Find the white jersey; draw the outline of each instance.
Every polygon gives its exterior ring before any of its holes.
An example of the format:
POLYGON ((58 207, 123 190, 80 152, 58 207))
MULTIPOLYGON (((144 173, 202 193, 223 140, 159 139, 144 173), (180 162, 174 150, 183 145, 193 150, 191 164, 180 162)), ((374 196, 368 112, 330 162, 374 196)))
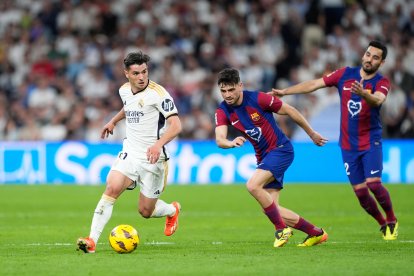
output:
MULTIPOLYGON (((148 148, 154 144, 163 134, 166 128, 166 119, 173 115, 177 115, 178 111, 170 94, 166 91, 164 87, 150 80, 148 86, 143 90, 133 95, 129 81, 119 88, 119 93, 124 106, 126 125, 126 138, 123 143, 123 151, 128 153, 139 159, 147 159, 146 153, 148 148)), ((165 146, 164 146, 161 153, 159 161, 167 160, 170 157, 165 146)))

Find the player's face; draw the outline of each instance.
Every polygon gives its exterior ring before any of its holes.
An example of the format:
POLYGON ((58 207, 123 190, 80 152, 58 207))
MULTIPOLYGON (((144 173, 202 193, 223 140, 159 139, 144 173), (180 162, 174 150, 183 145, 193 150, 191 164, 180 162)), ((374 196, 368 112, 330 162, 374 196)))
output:
POLYGON ((382 64, 384 61, 382 58, 382 51, 381 49, 370 46, 366 51, 363 57, 362 58, 362 66, 364 71, 368 74, 372 74, 376 72, 382 64))
POLYGON ((124 70, 125 75, 126 77, 129 81, 131 85, 132 91, 135 92, 143 90, 147 85, 149 80, 148 77, 148 71, 147 64, 144 63, 139 65, 138 64, 134 64, 130 66, 128 70, 124 70))
POLYGON ((221 84, 220 87, 220 91, 223 98, 226 103, 230 105, 240 105, 242 101, 241 94, 243 85, 241 83, 233 85, 221 84))

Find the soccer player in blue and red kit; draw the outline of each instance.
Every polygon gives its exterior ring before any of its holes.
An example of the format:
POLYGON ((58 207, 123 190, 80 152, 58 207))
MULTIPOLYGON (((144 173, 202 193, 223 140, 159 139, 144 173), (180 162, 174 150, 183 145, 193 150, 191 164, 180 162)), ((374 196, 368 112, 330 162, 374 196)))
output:
POLYGON ((371 41, 362 58, 362 65, 357 67, 347 67, 341 68, 321 78, 300 83, 282 90, 273 89, 271 94, 281 97, 285 95, 308 93, 324 87, 337 86, 341 102, 341 122, 339 142, 346 173, 360 204, 379 224, 383 239, 388 240, 396 240, 398 235, 398 223, 394 213, 390 196, 381 179, 383 166, 382 143, 382 127, 380 119, 380 108, 390 90, 390 81, 377 71, 385 61, 387 54, 387 47, 378 41, 371 41), (377 201, 385 213, 386 219, 377 206, 377 201), (375 196, 372 196, 369 191, 375 196))
POLYGON ((246 185, 249 192, 259 203, 267 216, 276 228, 274 247, 280 247, 287 243, 292 233, 291 227, 309 234, 299 246, 312 246, 327 241, 328 234, 322 229, 315 226, 292 211, 283 207, 278 204, 280 191, 283 187, 284 173, 291 164, 294 158, 294 153, 292 145, 289 140, 276 123, 272 113, 290 116, 296 123, 304 129, 316 145, 321 146, 328 141, 319 134, 314 131, 304 117, 294 108, 275 97, 262 92, 243 90, 243 85, 240 79, 239 73, 236 69, 228 68, 220 72, 218 76, 218 85, 224 100, 216 110, 216 142, 219 147, 227 149, 242 146, 246 139, 250 141, 254 147, 257 161, 257 168, 252 176, 248 181, 246 185), (241 132, 244 136, 239 136, 232 140, 227 138, 229 124, 241 132))

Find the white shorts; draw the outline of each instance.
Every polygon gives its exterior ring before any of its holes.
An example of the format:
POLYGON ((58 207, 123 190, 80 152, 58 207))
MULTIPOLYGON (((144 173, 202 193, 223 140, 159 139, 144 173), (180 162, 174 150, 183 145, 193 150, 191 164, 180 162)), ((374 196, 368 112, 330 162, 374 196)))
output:
POLYGON ((159 198, 165 188, 167 180, 168 170, 168 161, 159 161, 154 164, 150 164, 147 160, 137 159, 132 156, 127 156, 122 152, 120 152, 111 169, 115 170, 120 172, 132 180, 137 182, 140 187, 140 191, 145 197, 150 198, 159 198))

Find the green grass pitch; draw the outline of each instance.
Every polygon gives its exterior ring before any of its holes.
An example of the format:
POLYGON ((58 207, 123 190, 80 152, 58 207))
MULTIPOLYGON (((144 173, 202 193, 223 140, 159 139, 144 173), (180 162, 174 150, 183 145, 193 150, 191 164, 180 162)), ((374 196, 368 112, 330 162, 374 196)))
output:
POLYGON ((173 236, 167 237, 163 235, 164 219, 142 219, 137 211, 138 190, 126 191, 116 203, 112 218, 103 232, 95 254, 86 254, 76 251, 76 238, 88 235, 92 213, 105 186, 90 186, 44 185, 26 186, 0 185, 0 275, 200 275, 414 275, 414 216, 413 207, 414 185, 387 185, 400 223, 399 240, 387 242, 381 239, 377 223, 363 211, 348 185, 287 184, 281 194, 281 205, 290 208, 314 223, 325 228, 329 234, 328 242, 314 247, 300 248, 295 246, 305 238, 305 234, 294 230, 294 235, 283 248, 273 248, 274 230, 257 203, 248 193, 243 185, 192 185, 186 186, 172 185, 167 188, 162 197, 166 201, 179 200, 183 208, 178 230, 173 236), (109 232, 115 225, 132 224, 139 232, 141 241, 136 251, 130 254, 116 254, 110 247, 108 241, 109 232))

